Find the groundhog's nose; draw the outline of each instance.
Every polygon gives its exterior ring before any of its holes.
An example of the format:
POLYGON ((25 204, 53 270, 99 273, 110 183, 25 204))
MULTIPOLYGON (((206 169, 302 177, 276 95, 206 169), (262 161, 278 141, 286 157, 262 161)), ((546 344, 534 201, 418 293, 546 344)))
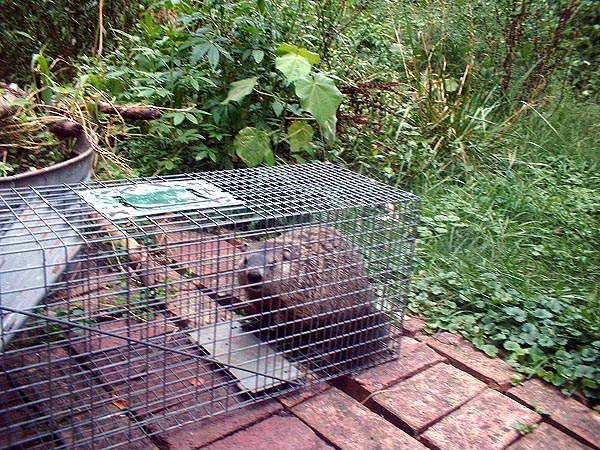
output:
POLYGON ((253 284, 259 283, 262 282, 263 277, 262 276, 261 272, 257 270, 252 270, 247 272, 247 277, 249 282, 253 284))

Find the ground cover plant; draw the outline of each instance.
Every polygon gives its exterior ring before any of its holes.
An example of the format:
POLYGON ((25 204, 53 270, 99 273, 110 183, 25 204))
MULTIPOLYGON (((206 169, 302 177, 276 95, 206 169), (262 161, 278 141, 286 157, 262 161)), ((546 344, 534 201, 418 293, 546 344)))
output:
POLYGON ((129 164, 130 174, 148 175, 323 159, 338 163, 422 196, 422 218, 409 311, 426 319, 430 332, 445 330, 460 333, 489 355, 504 357, 526 377, 538 376, 569 393, 580 391, 590 399, 600 398, 600 142, 600 106, 598 102, 598 2, 587 0, 537 1, 375 1, 325 0, 320 2, 251 0, 232 3, 162 0, 145 7, 134 27, 109 29, 112 53, 87 52, 72 65, 74 76, 68 89, 47 77, 41 86, 38 66, 35 88, 46 87, 59 99, 63 91, 80 99, 104 145, 129 164), (95 99, 119 103, 143 103, 160 107, 164 114, 160 121, 119 126, 93 109, 95 99))

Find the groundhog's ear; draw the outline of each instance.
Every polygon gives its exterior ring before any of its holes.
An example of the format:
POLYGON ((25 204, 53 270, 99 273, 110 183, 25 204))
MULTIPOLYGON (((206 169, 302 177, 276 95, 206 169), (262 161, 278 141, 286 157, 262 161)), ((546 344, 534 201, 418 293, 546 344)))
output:
POLYGON ((282 255, 283 253, 283 259, 284 261, 288 261, 293 259, 293 253, 291 249, 289 248, 283 248, 282 255))

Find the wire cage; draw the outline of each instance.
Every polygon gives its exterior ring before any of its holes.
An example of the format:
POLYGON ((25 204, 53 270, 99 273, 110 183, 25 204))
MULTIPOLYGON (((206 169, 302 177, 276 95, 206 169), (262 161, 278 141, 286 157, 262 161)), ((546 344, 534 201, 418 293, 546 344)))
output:
POLYGON ((153 448, 169 429, 398 357, 402 319, 409 286, 418 215, 418 198, 326 162, 308 164, 34 188, 0 190, 0 448, 153 448))

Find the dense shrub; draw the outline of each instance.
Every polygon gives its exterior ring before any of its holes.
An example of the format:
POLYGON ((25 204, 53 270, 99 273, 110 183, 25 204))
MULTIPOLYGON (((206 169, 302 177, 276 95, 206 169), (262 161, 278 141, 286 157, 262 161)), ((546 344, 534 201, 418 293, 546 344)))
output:
MULTIPOLYGON (((51 58, 61 59, 55 70, 68 78, 73 73, 70 64, 73 58, 85 53, 93 53, 99 50, 99 29, 100 19, 99 0, 2 0, 1 5, 0 36, 0 80, 16 82, 23 84, 31 81, 31 56, 42 51, 51 58)), ((103 2, 102 14, 104 34, 104 50, 113 48, 112 29, 127 30, 136 24, 141 9, 147 1, 109 0, 103 2)))
POLYGON ((573 46, 573 50, 570 61, 569 82, 576 88, 577 92, 586 97, 597 97, 600 92, 600 2, 593 0, 584 0, 574 15, 566 32, 567 37, 573 46))

